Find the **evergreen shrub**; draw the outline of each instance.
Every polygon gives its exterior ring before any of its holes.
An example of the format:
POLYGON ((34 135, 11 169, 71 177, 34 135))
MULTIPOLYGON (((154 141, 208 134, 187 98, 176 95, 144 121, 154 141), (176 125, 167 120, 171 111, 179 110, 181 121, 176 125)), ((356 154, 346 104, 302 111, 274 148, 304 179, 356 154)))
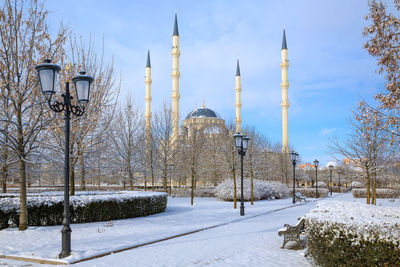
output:
POLYGON ((399 233, 400 217, 396 208, 378 207, 355 202, 326 201, 317 203, 317 208, 306 215, 305 231, 307 240, 308 251, 318 266, 400 266, 400 240, 399 233))
MULTIPOLYGON (((71 223, 82 223, 122 219, 145 216, 165 211, 167 204, 167 194, 156 192, 142 192, 122 191, 111 194, 100 195, 102 194, 95 194, 91 195, 87 193, 83 195, 73 196, 70 197, 70 205, 71 223)), ((63 196, 46 195, 28 196, 28 226, 62 225, 63 217, 63 196)), ((19 223, 19 198, 0 198, 0 230, 9 227, 17 227, 19 223)))

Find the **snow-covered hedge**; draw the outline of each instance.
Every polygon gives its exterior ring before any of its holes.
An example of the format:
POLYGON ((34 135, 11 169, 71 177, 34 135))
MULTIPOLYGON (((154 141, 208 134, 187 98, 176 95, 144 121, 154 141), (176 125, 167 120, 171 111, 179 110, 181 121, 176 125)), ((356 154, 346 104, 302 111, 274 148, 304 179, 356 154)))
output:
MULTIPOLYGON (((166 209, 167 201, 167 194, 156 192, 143 192, 122 191, 103 194, 98 194, 87 192, 84 194, 70 197, 70 201, 71 223, 77 223, 103 221, 130 218, 149 215, 162 212, 166 209)), ((32 226, 49 225, 61 225, 63 217, 63 196, 59 195, 54 195, 43 194, 34 196, 28 196, 28 225, 32 226)), ((0 229, 18 226, 19 220, 19 198, 14 197, 10 198, 0 198, 0 229)))
POLYGON ((321 181, 317 183, 319 189, 320 188, 327 188, 327 184, 324 182, 321 181))
MULTIPOLYGON (((282 183, 269 181, 265 181, 254 179, 253 182, 253 200, 270 199, 274 198, 279 199, 291 196, 286 185, 282 183)), ((215 196, 222 200, 229 201, 233 201, 234 197, 234 192, 233 179, 228 179, 230 180, 226 180, 216 187, 215 192, 215 196)), ((251 197, 251 183, 250 179, 244 179, 244 192, 243 190, 244 197, 244 201, 250 201, 251 197)), ((237 181, 237 200, 240 200, 240 187, 241 189, 240 178, 237 181)))
MULTIPOLYGON (((379 198, 399 198, 400 196, 400 189, 387 189, 377 188, 376 191, 376 197, 379 198)), ((366 198, 366 189, 353 189, 352 191, 353 197, 358 198, 366 198)), ((371 192, 372 195, 372 189, 370 192, 371 192)))
POLYGON ((307 244, 310 254, 318 265, 325 266, 400 266, 400 214, 398 208, 382 207, 364 204, 357 202, 323 201, 317 204, 317 208, 305 215, 306 221, 306 225, 305 230, 307 238, 307 244))
MULTIPOLYGON (((195 197, 202 197, 200 198, 207 197, 215 197, 215 195, 214 188, 196 188, 194 191, 195 197)), ((190 197, 191 195, 191 190, 188 186, 188 188, 176 188, 172 190, 172 192, 171 196, 174 197, 190 197)))
MULTIPOLYGON (((316 198, 316 188, 296 188, 296 192, 298 192, 302 195, 308 198, 316 198)), ((325 188, 319 188, 318 186, 318 198, 327 197, 329 193, 329 190, 325 188)))
POLYGON ((365 183, 362 183, 358 181, 353 181, 352 184, 352 188, 361 188, 365 187, 365 183))
MULTIPOLYGON (((341 186, 340 189, 340 193, 343 193, 350 191, 352 189, 349 187, 341 186)), ((337 186, 332 186, 332 192, 334 192, 339 193, 339 187, 337 186)))

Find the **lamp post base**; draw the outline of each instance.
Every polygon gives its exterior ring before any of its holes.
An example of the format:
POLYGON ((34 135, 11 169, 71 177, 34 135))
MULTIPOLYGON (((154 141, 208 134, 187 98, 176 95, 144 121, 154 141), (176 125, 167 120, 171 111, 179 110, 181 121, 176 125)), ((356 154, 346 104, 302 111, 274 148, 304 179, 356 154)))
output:
POLYGON ((64 225, 61 231, 62 235, 62 250, 59 255, 60 260, 62 258, 64 258, 70 256, 71 252, 71 233, 72 231, 69 225, 64 225))
POLYGON ((245 214, 244 210, 244 206, 245 205, 241 204, 240 209, 240 216, 244 216, 245 214))

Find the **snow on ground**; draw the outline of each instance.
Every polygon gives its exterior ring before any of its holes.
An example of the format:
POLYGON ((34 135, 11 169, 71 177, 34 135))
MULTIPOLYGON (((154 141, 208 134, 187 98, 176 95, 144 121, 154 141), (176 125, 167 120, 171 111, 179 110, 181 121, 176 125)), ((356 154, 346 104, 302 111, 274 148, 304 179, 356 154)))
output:
MULTIPOLYGON (((304 251, 280 249, 283 239, 277 235, 277 231, 286 223, 293 225, 297 222, 297 218, 301 217, 315 207, 315 201, 271 213, 271 211, 292 206, 291 199, 257 201, 253 207, 249 203, 245 203, 247 214, 243 217, 239 216, 239 205, 237 210, 232 208, 232 203, 220 201, 214 198, 199 198, 195 199, 196 206, 191 207, 189 198, 169 198, 166 212, 146 217, 113 221, 113 227, 107 227, 107 222, 76 224, 71 225, 72 231, 72 255, 65 259, 70 262, 102 253, 124 248, 207 227, 228 223, 222 226, 181 237, 141 247, 123 252, 76 264, 78 266, 200 266, 208 265, 215 266, 288 266, 312 266, 303 255, 304 251)), ((61 247, 61 226, 52 226, 48 227, 31 227, 21 233, 15 228, 0 230, 0 254, 56 259, 61 247)), ((0 265, 8 264, 16 266, 26 266, 27 262, 22 262, 0 259, 0 265)), ((326 199, 353 201, 352 194, 349 193, 326 199)), ((378 200, 378 204, 394 206, 399 206, 399 201, 378 200)), ((362 198, 355 200, 362 202, 362 198)))

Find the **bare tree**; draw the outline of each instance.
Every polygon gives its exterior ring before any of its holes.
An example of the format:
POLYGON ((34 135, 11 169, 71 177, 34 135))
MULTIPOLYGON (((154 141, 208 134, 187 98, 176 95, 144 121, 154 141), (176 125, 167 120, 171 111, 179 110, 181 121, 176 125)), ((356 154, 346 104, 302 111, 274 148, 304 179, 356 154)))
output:
POLYGON ((171 137, 172 133, 172 112, 171 107, 164 103, 160 110, 155 114, 153 122, 153 135, 156 163, 157 169, 162 179, 163 188, 165 192, 167 192, 168 180, 172 178, 173 173, 176 168, 177 153, 179 146, 178 141, 174 142, 171 137))
POLYGON ((52 42, 46 24, 47 11, 44 10, 43 4, 36 1, 3 0, 0 12, 0 75, 2 86, 5 90, 5 97, 8 97, 9 116, 2 117, 2 121, 6 123, 6 128, 0 130, 6 138, 2 139, 2 144, 6 146, 18 157, 20 190, 20 212, 19 229, 24 231, 27 227, 26 174, 26 163, 37 148, 37 141, 40 132, 48 122, 43 115, 43 104, 40 90, 37 84, 37 75, 34 67, 45 58, 59 59, 63 51, 63 46, 67 32, 65 28, 61 26, 56 38, 52 42))
POLYGON ((225 165, 228 170, 228 177, 233 179, 234 191, 234 207, 236 210, 237 206, 237 192, 236 179, 236 175, 240 167, 239 166, 239 159, 237 150, 235 144, 233 134, 234 136, 234 129, 235 129, 234 125, 231 121, 228 126, 228 130, 225 135, 223 143, 221 147, 221 151, 224 162, 225 165))
POLYGON ((130 189, 133 190, 134 173, 139 169, 140 155, 140 149, 141 139, 143 135, 143 127, 144 123, 141 115, 138 109, 133 106, 131 98, 128 96, 124 108, 118 112, 118 114, 112 128, 111 138, 115 147, 118 156, 123 164, 123 168, 126 172, 129 180, 130 189))
POLYGON ((370 205, 371 172, 374 178, 372 182, 373 195, 372 204, 376 203, 375 197, 376 183, 376 168, 377 160, 387 152, 389 143, 388 141, 387 132, 383 131, 379 120, 373 119, 373 116, 369 116, 365 111, 366 110, 359 107, 352 113, 354 113, 355 118, 350 120, 351 126, 350 132, 346 141, 344 141, 342 145, 337 139, 332 139, 329 148, 335 154, 343 155, 353 161, 355 165, 364 171, 367 189, 367 197, 366 202, 370 205))

